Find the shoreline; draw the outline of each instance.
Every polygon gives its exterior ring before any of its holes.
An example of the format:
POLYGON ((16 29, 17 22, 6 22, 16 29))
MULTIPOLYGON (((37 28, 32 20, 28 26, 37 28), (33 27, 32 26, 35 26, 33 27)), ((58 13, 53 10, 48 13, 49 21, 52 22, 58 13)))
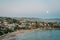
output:
MULTIPOLYGON (((4 40, 2 39, 12 37, 18 34, 21 34, 27 32, 34 31, 32 30, 18 30, 7 34, 5 34, 1 36, 0 35, 0 40, 4 40)), ((35 30, 36 30, 36 29, 35 28, 35 30)))
POLYGON ((7 38, 12 37, 18 34, 22 34, 22 33, 34 31, 39 30, 60 30, 60 29, 41 29, 37 28, 39 29, 35 29, 27 30, 19 30, 6 34, 5 34, 0 37, 0 40, 4 40, 2 39, 7 38))

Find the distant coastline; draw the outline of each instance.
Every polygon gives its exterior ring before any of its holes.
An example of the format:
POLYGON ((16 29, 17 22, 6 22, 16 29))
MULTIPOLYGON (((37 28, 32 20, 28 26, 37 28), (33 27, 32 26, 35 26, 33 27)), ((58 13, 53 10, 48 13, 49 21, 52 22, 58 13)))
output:
POLYGON ((8 37, 13 36, 19 33, 29 32, 33 30, 60 30, 60 19, 46 19, 34 18, 17 18, 5 17, 0 17, 0 36, 4 37, 2 36, 8 37), (18 30, 18 31, 17 32, 17 30, 18 30))

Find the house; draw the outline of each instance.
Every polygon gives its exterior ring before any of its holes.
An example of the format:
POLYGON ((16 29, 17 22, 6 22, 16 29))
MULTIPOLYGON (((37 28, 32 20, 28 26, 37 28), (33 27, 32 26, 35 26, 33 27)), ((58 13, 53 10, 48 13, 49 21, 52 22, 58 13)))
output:
POLYGON ((9 28, 13 28, 18 24, 13 24, 15 23, 12 24, 8 24, 8 28, 11 29, 9 28))
POLYGON ((1 27, 2 23, 0 20, 0 25, 1 27))
POLYGON ((3 21, 3 25, 6 25, 4 26, 8 25, 8 22, 7 21, 3 21))
POLYGON ((29 23, 24 22, 20 25, 22 25, 22 27, 28 27, 27 23, 28 24, 29 23))

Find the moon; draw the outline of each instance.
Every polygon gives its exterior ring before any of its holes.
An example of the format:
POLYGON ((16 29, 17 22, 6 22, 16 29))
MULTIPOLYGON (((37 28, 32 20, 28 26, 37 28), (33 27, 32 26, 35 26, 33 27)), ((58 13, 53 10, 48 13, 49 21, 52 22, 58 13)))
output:
POLYGON ((50 11, 46 11, 47 15, 49 12, 50 11))

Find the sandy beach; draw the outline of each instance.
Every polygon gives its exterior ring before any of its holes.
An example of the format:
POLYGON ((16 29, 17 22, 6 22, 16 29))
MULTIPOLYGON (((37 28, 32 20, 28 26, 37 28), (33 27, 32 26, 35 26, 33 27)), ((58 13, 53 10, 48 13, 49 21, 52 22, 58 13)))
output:
POLYGON ((16 31, 11 33, 5 34, 1 36, 0 35, 0 40, 4 40, 2 39, 7 38, 15 36, 17 34, 23 33, 26 32, 30 32, 32 30, 18 30, 16 31))
POLYGON ((23 33, 33 31, 38 30, 40 29, 34 29, 30 30, 18 30, 14 32, 6 34, 0 37, 0 40, 4 40, 2 39, 12 37, 18 34, 22 34, 23 33))
POLYGON ((17 30, 17 31, 10 33, 9 33, 4 37, 8 38, 16 35, 17 34, 21 34, 25 32, 30 32, 32 30, 17 30))
POLYGON ((3 40, 1 39, 12 37, 18 34, 22 34, 22 33, 34 31, 38 30, 42 30, 38 28, 39 29, 35 29, 27 30, 18 30, 11 33, 5 34, 4 35, 0 37, 0 40, 3 40))

